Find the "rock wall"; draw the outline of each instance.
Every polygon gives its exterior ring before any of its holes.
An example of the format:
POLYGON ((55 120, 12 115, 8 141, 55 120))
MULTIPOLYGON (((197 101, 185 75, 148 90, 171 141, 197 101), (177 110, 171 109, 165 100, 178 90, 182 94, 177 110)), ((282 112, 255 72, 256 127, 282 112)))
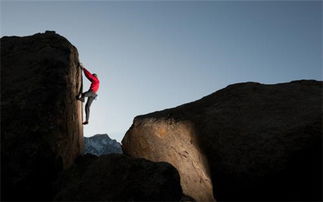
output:
POLYGON ((208 181, 208 176, 212 179, 214 197, 219 201, 232 200, 281 200, 291 200, 295 201, 304 200, 322 200, 322 91, 323 81, 302 80, 288 83, 269 85, 250 82, 231 85, 197 101, 174 108, 136 117, 133 124, 122 141, 124 152, 136 157, 143 157, 153 161, 165 161, 171 163, 179 170, 184 193, 200 201, 205 200, 197 192, 202 192, 206 197, 210 193, 209 189, 202 188, 202 184, 212 185, 208 181), (201 176, 202 182, 193 176, 201 176), (192 191, 196 186, 198 191, 192 191), (208 173, 208 166, 210 170, 210 176, 208 173), (205 154, 206 160, 202 160, 205 154))
POLYGON ((81 89, 81 71, 78 67, 78 53, 75 47, 63 37, 51 32, 24 37, 1 37, 1 158, 2 200, 45 200, 51 197, 51 183, 59 171, 70 166, 81 151, 83 147, 82 104, 74 98, 81 89))

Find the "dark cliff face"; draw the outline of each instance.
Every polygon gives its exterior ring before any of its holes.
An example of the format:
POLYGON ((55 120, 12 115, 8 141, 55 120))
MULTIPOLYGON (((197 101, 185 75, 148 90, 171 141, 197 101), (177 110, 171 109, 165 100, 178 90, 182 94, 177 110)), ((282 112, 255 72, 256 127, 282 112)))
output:
POLYGON ((176 169, 167 163, 156 163, 142 159, 135 159, 124 155, 92 156, 80 156, 83 150, 82 103, 76 100, 76 96, 82 89, 81 80, 81 70, 78 66, 78 51, 65 38, 52 32, 25 37, 1 37, 1 200, 29 201, 72 200, 89 200, 93 201, 100 200, 104 201, 111 200, 159 200, 178 201, 182 195, 182 191, 179 181, 179 175, 176 169))
POLYGON ((122 141, 124 152, 135 157, 143 157, 155 161, 163 160, 172 164, 180 171, 182 184, 184 193, 190 195, 194 198, 195 193, 190 193, 190 187, 201 187, 202 181, 208 179, 208 167, 213 186, 213 192, 216 200, 322 200, 322 192, 322 90, 323 82, 308 80, 303 80, 273 85, 265 85, 251 82, 232 85, 194 102, 170 109, 136 117, 133 124, 122 141), (181 170, 189 165, 187 161, 191 162, 191 168, 200 176, 201 181, 191 179, 193 175, 186 176, 181 170), (206 161, 199 161, 197 157, 199 153, 206 156, 206 161), (166 155, 165 150, 173 150, 166 155), (196 149, 187 150, 192 147, 196 149))
POLYGON ((70 166, 81 151, 83 147, 82 106, 80 102, 76 101, 75 96, 79 93, 81 86, 81 70, 77 67, 78 61, 78 53, 75 47, 63 37, 51 32, 25 37, 1 37, 1 44, 1 163, 2 197, 5 201, 15 199, 26 200, 47 199, 52 194, 50 182, 54 179, 59 171, 70 166))

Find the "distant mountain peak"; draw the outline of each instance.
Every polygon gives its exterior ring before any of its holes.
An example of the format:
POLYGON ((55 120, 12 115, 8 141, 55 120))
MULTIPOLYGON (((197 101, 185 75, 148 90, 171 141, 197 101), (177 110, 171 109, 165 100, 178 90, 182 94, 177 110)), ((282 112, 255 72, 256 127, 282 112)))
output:
POLYGON ((108 134, 96 134, 90 137, 86 137, 91 139, 96 138, 107 138, 112 140, 109 136, 108 134))
POLYGON ((107 135, 109 134, 96 134, 96 135, 89 137, 84 137, 84 141, 85 147, 84 151, 85 155, 87 153, 93 154, 98 156, 106 154, 115 153, 122 153, 122 151, 121 144, 114 139, 112 139, 107 135))

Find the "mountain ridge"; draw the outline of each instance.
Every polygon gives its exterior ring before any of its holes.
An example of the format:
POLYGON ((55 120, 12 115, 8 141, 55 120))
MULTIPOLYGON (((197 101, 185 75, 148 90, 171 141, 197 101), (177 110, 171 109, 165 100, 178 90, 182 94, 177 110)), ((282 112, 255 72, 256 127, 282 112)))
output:
POLYGON ((82 153, 87 154, 87 153, 92 154, 98 156, 106 154, 115 153, 120 153, 121 155, 122 151, 121 144, 114 139, 111 139, 108 134, 96 134, 96 135, 89 137, 84 137, 84 152, 82 153))

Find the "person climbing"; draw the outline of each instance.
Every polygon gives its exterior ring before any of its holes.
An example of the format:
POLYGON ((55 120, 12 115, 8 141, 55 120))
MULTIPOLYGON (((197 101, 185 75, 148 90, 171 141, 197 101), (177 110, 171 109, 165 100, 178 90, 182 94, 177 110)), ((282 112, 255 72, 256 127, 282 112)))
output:
POLYGON ((84 125, 88 124, 89 120, 90 112, 90 107, 93 101, 97 96, 97 92, 99 88, 100 82, 96 73, 91 74, 80 62, 80 67, 83 71, 88 80, 92 82, 91 83, 89 90, 85 92, 80 94, 82 96, 78 96, 78 99, 83 102, 85 101, 85 97, 88 97, 87 101, 85 106, 86 120, 83 124, 84 125))

